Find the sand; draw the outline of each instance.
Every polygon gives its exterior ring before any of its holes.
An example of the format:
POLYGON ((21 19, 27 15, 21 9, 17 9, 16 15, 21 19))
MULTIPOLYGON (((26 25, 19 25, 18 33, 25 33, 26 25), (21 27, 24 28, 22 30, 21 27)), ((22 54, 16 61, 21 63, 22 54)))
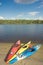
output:
MULTIPOLYGON (((43 65, 43 43, 41 47, 34 55, 33 55, 23 60, 19 61, 14 64, 11 65, 43 65)), ((6 56, 6 55, 13 44, 14 43, 0 43, 0 65, 9 65, 11 64, 6 64, 4 60, 6 56)))

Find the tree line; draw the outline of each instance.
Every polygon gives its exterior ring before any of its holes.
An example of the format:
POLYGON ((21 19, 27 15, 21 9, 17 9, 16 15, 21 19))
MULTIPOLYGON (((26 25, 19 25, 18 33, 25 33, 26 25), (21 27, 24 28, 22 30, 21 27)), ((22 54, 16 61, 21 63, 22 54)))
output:
POLYGON ((43 20, 0 20, 0 24, 43 24, 43 20))

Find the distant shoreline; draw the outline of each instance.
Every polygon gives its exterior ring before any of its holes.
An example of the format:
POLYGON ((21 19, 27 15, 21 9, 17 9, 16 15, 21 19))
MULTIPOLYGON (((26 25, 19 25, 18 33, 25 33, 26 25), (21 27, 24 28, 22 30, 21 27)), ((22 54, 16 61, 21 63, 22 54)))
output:
POLYGON ((43 20, 0 20, 0 24, 43 24, 43 20))

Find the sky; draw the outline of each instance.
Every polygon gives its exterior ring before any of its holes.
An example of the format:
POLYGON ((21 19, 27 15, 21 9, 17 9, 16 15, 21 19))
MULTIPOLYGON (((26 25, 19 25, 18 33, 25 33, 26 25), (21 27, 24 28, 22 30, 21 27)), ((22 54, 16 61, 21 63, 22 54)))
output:
POLYGON ((34 20, 40 19, 38 20, 43 20, 43 0, 0 0, 0 19, 4 19, 2 20, 9 19, 14 20, 17 19, 21 19, 32 20, 36 19, 34 20))

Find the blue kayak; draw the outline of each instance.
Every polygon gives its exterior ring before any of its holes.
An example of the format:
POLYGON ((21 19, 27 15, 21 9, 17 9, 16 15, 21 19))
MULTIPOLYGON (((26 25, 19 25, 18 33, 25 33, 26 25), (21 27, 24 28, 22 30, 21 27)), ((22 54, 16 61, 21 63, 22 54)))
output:
POLYGON ((26 50, 22 53, 21 54, 16 56, 15 58, 10 61, 9 60, 9 64, 12 64, 18 61, 26 58, 32 55, 36 52, 37 52, 41 45, 39 44, 40 45, 33 46, 33 47, 26 50))

